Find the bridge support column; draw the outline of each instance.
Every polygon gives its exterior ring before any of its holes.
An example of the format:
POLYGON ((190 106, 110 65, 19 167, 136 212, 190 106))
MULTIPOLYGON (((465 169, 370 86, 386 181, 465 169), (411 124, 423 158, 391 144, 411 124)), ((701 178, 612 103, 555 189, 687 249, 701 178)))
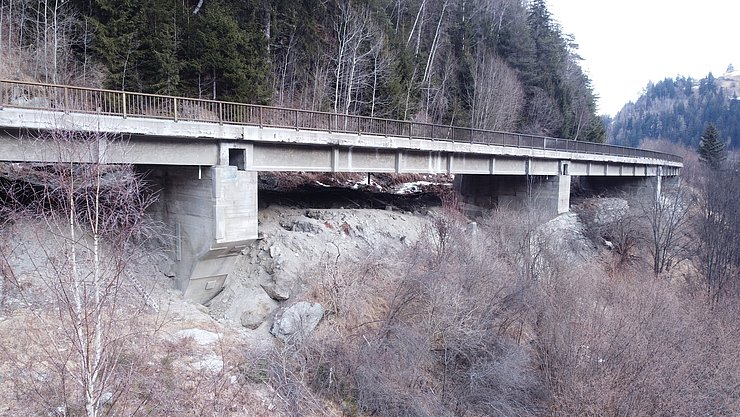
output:
POLYGON ((173 253, 176 284, 187 299, 202 303, 206 302, 220 292, 228 274, 232 272, 238 256, 248 243, 257 238, 257 173, 241 170, 239 166, 220 165, 208 167, 158 167, 153 172, 155 181, 160 181, 162 188, 159 210, 174 235, 173 253))
POLYGON ((550 175, 455 175, 455 187, 462 195, 465 202, 481 208, 508 207, 519 209, 527 207, 540 209, 549 215, 554 216, 569 211, 570 193, 570 176, 566 174, 550 175))
POLYGON ((656 199, 665 191, 678 186, 680 179, 678 176, 662 176, 662 169, 658 169, 656 175, 649 176, 629 177, 603 176, 584 176, 579 179, 581 185, 589 193, 594 195, 605 194, 622 193, 635 196, 651 196, 656 199))

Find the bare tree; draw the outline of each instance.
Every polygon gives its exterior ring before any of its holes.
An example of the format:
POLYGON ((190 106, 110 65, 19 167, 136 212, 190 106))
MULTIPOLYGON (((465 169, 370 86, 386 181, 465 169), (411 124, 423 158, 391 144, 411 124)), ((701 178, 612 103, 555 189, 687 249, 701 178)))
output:
POLYGON ((77 43, 83 44, 85 40, 79 41, 78 36, 88 36, 85 34, 79 35, 77 29, 78 19, 69 2, 64 0, 1 0, 0 5, 0 58, 0 71, 11 74, 15 77, 24 76, 46 82, 67 82, 76 75, 74 70, 75 60, 72 54, 72 46, 77 43))
POLYGON ((718 302, 721 297, 733 294, 740 294, 740 283, 738 272, 740 268, 740 217, 737 210, 740 187, 740 173, 731 167, 721 170, 704 169, 703 175, 704 183, 702 187, 703 193, 700 203, 700 216, 698 221, 699 243, 699 260, 701 271, 705 281, 706 294, 712 302, 718 302))
MULTIPOLYGON (((32 366, 40 372, 54 372, 52 382, 60 398, 41 398, 41 405, 60 400, 65 411, 81 407, 87 417, 98 417, 123 385, 116 378, 125 344, 126 334, 121 322, 137 310, 125 312, 120 305, 125 300, 126 268, 136 246, 153 234, 145 212, 155 196, 147 193, 141 177, 132 167, 106 164, 100 151, 105 148, 100 144, 113 139, 102 134, 75 134, 65 131, 55 131, 39 139, 57 150, 58 162, 44 165, 21 164, 13 166, 2 193, 3 198, 0 216, 11 223, 34 218, 47 226, 51 239, 41 237, 38 243, 44 249, 40 255, 48 268, 39 267, 34 271, 52 296, 53 304, 33 311, 46 335, 39 339, 41 350, 46 352, 46 361, 32 366), (57 309, 56 319, 46 313, 47 308, 57 309)), ((35 386, 34 391, 41 395, 47 391, 35 386)))
POLYGON ((365 94, 373 96, 376 92, 378 77, 383 69, 382 50, 385 41, 374 24, 372 15, 368 6, 358 10, 348 2, 341 2, 339 6, 339 12, 334 24, 334 30, 337 42, 337 47, 332 59, 334 66, 334 83, 333 112, 347 114, 357 113, 362 101, 358 98, 365 94))
POLYGON ((515 127, 524 104, 524 92, 516 74, 502 59, 495 54, 489 52, 483 48, 479 48, 475 61, 473 73, 473 84, 471 102, 471 126, 476 128, 492 130, 511 130, 515 127))
POLYGON ((692 252, 692 239, 688 236, 691 219, 690 214, 695 199, 688 193, 686 187, 679 185, 672 188, 664 189, 657 197, 645 196, 636 200, 643 219, 646 224, 645 231, 651 257, 652 269, 657 276, 690 256, 692 252))

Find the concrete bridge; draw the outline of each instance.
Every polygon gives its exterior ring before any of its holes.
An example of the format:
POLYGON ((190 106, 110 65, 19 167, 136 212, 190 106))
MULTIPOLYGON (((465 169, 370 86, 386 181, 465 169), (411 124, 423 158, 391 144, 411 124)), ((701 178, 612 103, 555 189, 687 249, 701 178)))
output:
POLYGON ((664 177, 678 177, 682 163, 680 157, 652 151, 562 139, 431 124, 207 100, 34 83, 0 80, 0 161, 49 162, 64 160, 132 164, 145 167, 162 190, 163 215, 178 239, 175 252, 177 284, 187 297, 204 303, 220 290, 240 251, 257 236, 257 172, 264 171, 439 173, 455 174, 455 185, 467 200, 479 205, 522 204, 535 198, 542 209, 554 215, 569 211, 571 176, 582 176, 610 186, 648 189, 659 194, 664 177), (73 156, 60 154, 59 147, 38 133, 52 131, 101 133, 93 148, 73 156))

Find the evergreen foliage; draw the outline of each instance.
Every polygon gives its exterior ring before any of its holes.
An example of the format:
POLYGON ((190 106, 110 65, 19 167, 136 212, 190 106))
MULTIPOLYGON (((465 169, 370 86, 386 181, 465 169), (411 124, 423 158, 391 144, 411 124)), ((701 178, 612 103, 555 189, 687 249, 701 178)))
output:
POLYGON ((713 124, 709 124, 701 137, 698 150, 700 161, 704 163, 714 170, 719 169, 727 156, 725 145, 719 138, 719 132, 713 124))
POLYGON ((73 47, 80 60, 98 62, 103 69, 104 87, 135 91, 272 104, 280 106, 415 120, 595 141, 605 140, 605 127, 595 112, 595 98, 588 78, 581 70, 575 44, 553 19, 544 0, 525 2, 518 0, 331 0, 319 2, 307 0, 183 0, 69 0, 69 4, 91 31, 90 42, 73 47))
POLYGON ((707 77, 697 80, 687 77, 668 78, 656 83, 649 83, 641 97, 634 103, 629 103, 616 115, 609 128, 609 138, 611 142, 622 145, 637 146, 646 138, 666 139, 695 149, 699 147, 699 140, 707 124, 712 124, 728 139, 730 148, 737 148, 740 137, 740 103, 736 93, 737 77, 729 74, 716 78, 710 73, 707 77))

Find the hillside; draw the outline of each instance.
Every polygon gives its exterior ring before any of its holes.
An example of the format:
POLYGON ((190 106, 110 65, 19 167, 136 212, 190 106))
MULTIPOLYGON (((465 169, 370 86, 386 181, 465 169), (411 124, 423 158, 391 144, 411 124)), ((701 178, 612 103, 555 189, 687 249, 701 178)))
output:
POLYGON ((733 71, 731 65, 727 73, 715 78, 711 73, 705 78, 698 80, 684 77, 668 78, 654 84, 650 82, 640 98, 634 103, 628 103, 612 120, 608 129, 609 142, 629 146, 639 146, 642 141, 648 139, 663 139, 695 149, 698 147, 700 137, 707 125, 712 122, 719 130, 721 138, 732 150, 740 146, 740 82, 740 71, 733 71))
POLYGON ((544 1, 488 0, 472 3, 466 0, 296 1, 238 1, 234 0, 180 1, 113 0, 92 2, 79 0, 33 5, 23 0, 7 0, 0 3, 0 78, 15 78, 153 93, 237 101, 332 112, 413 120, 497 130, 525 132, 590 141, 604 141, 605 128, 595 113, 594 97, 588 77, 581 70, 574 40, 564 34, 552 19, 544 1))
MULTIPOLYGON (((141 252, 129 267, 147 287, 145 298, 125 279, 116 301, 124 307, 114 333, 125 335, 126 344, 118 346, 107 332, 106 343, 120 358, 99 388, 100 410, 147 416, 211 415, 226 416, 416 416, 464 414, 478 416, 573 416, 588 408, 598 414, 647 415, 668 410, 681 416, 713 409, 713 416, 733 416, 740 408, 734 393, 738 383, 738 324, 732 304, 710 311, 687 292, 689 268, 679 268, 661 280, 643 279, 639 247, 627 249, 615 234, 608 250, 603 239, 624 214, 628 202, 620 199, 585 199, 575 210, 534 228, 519 213, 495 212, 473 223, 431 207, 417 213, 367 209, 307 209, 273 205, 259 211, 263 237, 245 251, 225 291, 205 307, 189 304, 171 289, 171 280, 157 270, 156 257, 141 252), (521 252, 521 245, 533 245, 530 257, 521 252), (287 322, 299 310, 301 324, 287 322)), ((2 228, 4 242, 20 242, 2 250, 6 270, 0 330, 15 337, 1 339, 0 370, 4 392, 16 393, 0 401, 0 415, 71 415, 83 401, 64 380, 78 378, 74 352, 60 356, 44 347, 49 341, 64 354, 68 338, 52 313, 58 301, 47 277, 45 253, 62 254, 46 224, 24 222, 2 228)))

